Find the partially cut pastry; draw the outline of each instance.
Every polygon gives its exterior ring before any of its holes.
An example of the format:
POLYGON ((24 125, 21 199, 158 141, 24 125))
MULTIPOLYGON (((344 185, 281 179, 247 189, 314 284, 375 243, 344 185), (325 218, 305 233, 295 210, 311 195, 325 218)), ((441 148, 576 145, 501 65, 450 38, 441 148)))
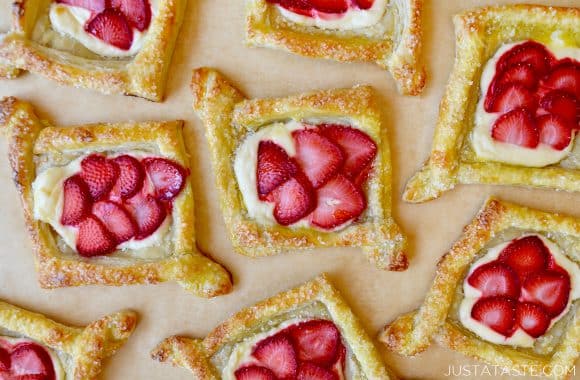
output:
POLYGON ((173 336, 163 341, 152 353, 153 359, 189 369, 196 379, 238 379, 364 379, 369 380, 394 379, 382 362, 379 354, 358 320, 324 274, 317 278, 296 288, 277 295, 239 312, 217 327, 204 340, 173 336))
POLYGON ((425 73, 420 60, 422 41, 422 29, 421 22, 422 0, 334 0, 326 1, 304 0, 246 0, 246 42, 250 45, 277 48, 308 57, 323 58, 345 61, 364 61, 373 62, 390 71, 401 93, 411 95, 419 95, 425 84, 425 73))
POLYGON ((71 127, 56 127, 38 119, 31 105, 13 98, 5 98, 0 103, 0 124, 10 136, 9 154, 15 182, 21 197, 26 222, 36 254, 37 268, 41 287, 49 288, 97 284, 116 286, 141 283, 154 283, 173 280, 199 296, 210 297, 231 291, 231 278, 224 268, 201 254, 195 246, 194 208, 188 157, 182 135, 183 121, 80 125, 71 127))
POLYGON ((575 192, 580 191, 580 78, 580 9, 537 6, 533 5, 511 5, 476 9, 455 16, 456 56, 454 67, 441 106, 430 158, 421 170, 408 182, 403 198, 410 202, 421 202, 438 197, 442 192, 452 189, 457 183, 466 184, 479 183, 551 188, 575 192))
POLYGON ((549 378, 560 379, 570 374, 579 355, 580 345, 580 235, 580 219, 568 216, 548 213, 489 198, 476 217, 464 230, 464 234, 441 259, 433 283, 422 306, 416 311, 404 315, 386 326, 379 339, 392 350, 405 355, 414 355, 426 349, 433 338, 442 345, 490 364, 505 367, 523 374, 540 373, 549 378))
POLYGON ((382 269, 403 270, 409 266, 404 251, 405 239, 391 215, 391 171, 390 152, 385 129, 381 127, 379 111, 370 87, 362 86, 346 89, 319 91, 285 98, 248 100, 214 69, 201 68, 194 71, 192 80, 193 106, 205 125, 221 200, 221 208, 235 248, 239 253, 250 256, 274 255, 284 250, 323 247, 353 246, 363 248, 372 262, 382 269))
POLYGON ((93 380, 98 379, 105 359, 115 354, 125 343, 132 333, 137 323, 136 313, 127 310, 106 316, 82 328, 67 326, 54 321, 40 314, 34 313, 0 301, 0 378, 18 380, 93 380))
POLYGON ((25 0, 13 0, 13 23, 11 31, 0 37, 0 77, 12 78, 18 75, 20 69, 27 70, 64 84, 93 89, 107 94, 116 93, 139 96, 154 101, 162 101, 169 64, 185 10, 186 0, 25 0))

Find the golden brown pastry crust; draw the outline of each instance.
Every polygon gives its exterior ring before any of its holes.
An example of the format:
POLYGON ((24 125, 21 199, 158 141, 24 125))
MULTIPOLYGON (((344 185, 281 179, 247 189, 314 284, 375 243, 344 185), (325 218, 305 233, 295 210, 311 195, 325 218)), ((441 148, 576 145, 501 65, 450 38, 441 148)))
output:
POLYGON ((120 286, 129 284, 152 283, 174 280, 193 293, 203 297, 211 297, 227 293, 232 289, 230 275, 223 267, 204 256, 197 249, 195 243, 193 194, 189 180, 173 204, 172 240, 173 252, 169 252, 166 257, 155 260, 142 260, 127 258, 109 262, 107 256, 98 261, 63 254, 56 244, 51 226, 33 218, 34 200, 32 194, 32 183, 36 177, 36 160, 44 157, 50 160, 67 159, 68 155, 76 155, 99 151, 131 149, 142 147, 153 150, 158 154, 176 161, 186 169, 190 166, 182 135, 183 121, 104 124, 85 125, 69 127, 53 127, 38 119, 31 105, 11 97, 0 101, 0 123, 5 131, 10 133, 9 157, 13 171, 13 178, 21 197, 27 226, 36 252, 36 263, 40 285, 44 288, 52 288, 95 284, 120 286))
POLYGON ((482 67, 496 51, 501 44, 529 39, 548 41, 555 30, 560 30, 572 37, 572 41, 579 42, 578 27, 580 20, 580 9, 529 5, 510 5, 495 7, 485 7, 459 14, 454 17, 456 40, 456 53, 454 67, 448 83, 445 95, 442 100, 431 153, 423 168, 408 181, 403 197, 407 202, 421 202, 437 198, 442 192, 452 189, 457 183, 466 184, 477 183, 543 187, 576 192, 580 190, 580 170, 568 169, 558 166, 539 168, 516 166, 487 161, 483 162, 475 160, 464 152, 463 145, 468 144, 467 137, 472 127, 475 106, 479 98, 480 79, 482 67))
POLYGON ((5 330, 2 335, 31 339, 43 345, 56 352, 59 356, 63 355, 71 360, 61 361, 67 379, 82 380, 93 380, 98 378, 104 359, 113 355, 122 347, 135 328, 137 321, 137 316, 135 312, 127 310, 108 315, 82 328, 67 326, 54 321, 43 315, 19 308, 10 304, 0 301, 0 328, 5 330))
POLYGON ((326 31, 313 27, 296 26, 282 17, 273 5, 264 0, 246 0, 246 42, 250 45, 277 48, 307 57, 324 58, 342 61, 366 61, 373 62, 390 71, 396 82, 400 93, 408 95, 419 95, 425 84, 425 73, 420 60, 422 41, 422 28, 421 24, 422 0, 391 0, 387 12, 393 12, 395 30, 379 37, 374 37, 343 31, 326 31))
POLYGON ((458 323, 450 319, 450 310, 456 296, 456 289, 477 256, 486 243, 505 230, 512 228, 541 233, 556 234, 572 237, 574 241, 564 253, 577 264, 580 260, 580 218, 544 212, 490 198, 485 203, 483 207, 473 221, 465 227, 463 235, 442 258, 438 265, 434 281, 421 307, 416 311, 403 315, 385 327, 378 338, 390 349, 404 355, 414 355, 425 350, 434 338, 441 344, 464 354, 491 364, 528 371, 534 366, 541 366, 548 371, 559 368, 570 370, 579 355, 580 345, 580 315, 578 315, 578 302, 574 303, 569 312, 572 316, 559 342, 554 342, 554 351, 546 355, 532 354, 507 346, 497 345, 483 340, 457 326, 458 323))
POLYGON ((18 75, 20 69, 33 72, 63 84, 96 90, 107 94, 118 93, 137 96, 154 101, 163 101, 167 74, 173 51, 185 11, 186 0, 160 0, 156 15, 152 20, 142 49, 129 60, 119 60, 113 59, 93 60, 76 56, 70 53, 46 47, 32 40, 32 34, 37 17, 37 13, 44 3, 42 0, 13 0, 13 25, 11 31, 0 39, 0 77, 12 78, 18 75))
POLYGON ((391 215, 391 171, 390 152, 385 129, 381 128, 379 112, 371 88, 367 86, 358 86, 351 89, 320 91, 277 99, 258 99, 248 100, 217 71, 207 68, 201 68, 194 71, 192 80, 193 106, 205 125, 216 177, 222 211, 235 249, 239 253, 250 256, 274 255, 284 250, 323 247, 350 246, 362 248, 372 262, 380 268, 391 270, 406 270, 408 263, 405 253, 405 239, 391 215), (309 228, 290 228, 277 225, 273 226, 262 225, 246 216, 246 209, 236 181, 232 163, 237 147, 247 134, 275 121, 292 118, 298 120, 312 117, 347 118, 353 121, 373 138, 379 148, 379 153, 375 163, 374 175, 369 181, 367 216, 340 231, 334 232, 323 232, 309 228))
POLYGON ((360 323, 340 294, 332 285, 324 273, 315 279, 300 286, 260 302, 237 313, 217 327, 204 339, 192 339, 176 336, 165 339, 152 352, 153 359, 186 368, 193 372, 195 378, 204 379, 219 379, 221 369, 212 364, 212 357, 226 345, 232 345, 250 336, 249 330, 261 325, 269 325, 272 320, 281 314, 287 314, 290 319, 296 309, 315 302, 320 302, 327 311, 331 319, 339 329, 345 342, 349 347, 354 356, 360 364, 360 368, 366 379, 396 379, 384 365, 378 352, 360 323))

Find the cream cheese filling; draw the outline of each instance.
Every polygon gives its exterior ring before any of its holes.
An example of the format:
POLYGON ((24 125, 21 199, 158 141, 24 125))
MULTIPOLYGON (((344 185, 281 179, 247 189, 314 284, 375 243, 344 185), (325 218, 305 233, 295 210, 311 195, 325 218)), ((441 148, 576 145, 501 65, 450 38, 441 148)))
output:
POLYGON ((14 346, 20 343, 33 343, 43 347, 51 357, 53 366, 55 373, 55 380, 66 380, 66 375, 61 362, 58 356, 54 351, 47 347, 32 340, 24 338, 17 338, 6 336, 0 336, 0 339, 6 341, 10 343, 10 345, 14 346))
MULTIPOLYGON (((557 163, 566 158, 570 153, 575 143, 579 138, 572 139, 569 145, 564 150, 557 150, 548 145, 541 143, 535 148, 527 148, 494 140, 491 134, 492 127, 496 120, 500 117, 502 113, 489 113, 485 111, 484 104, 488 88, 496 73, 496 65, 501 56, 514 46, 526 41, 514 42, 516 43, 505 44, 499 48, 495 54, 485 65, 481 78, 480 95, 475 114, 475 126, 471 134, 471 144, 477 156, 482 159, 500 162, 508 164, 532 167, 541 167, 557 163)), ((558 34, 554 33, 551 44, 545 45, 558 60, 568 56, 580 61, 580 48, 571 47, 558 38, 558 34)))
MULTIPOLYGON (((464 297, 460 305, 459 312, 459 318, 462 325, 482 338, 493 343, 504 345, 523 347, 533 347, 536 339, 529 335, 519 327, 512 336, 506 337, 498 333, 487 326, 476 320, 471 317, 471 311, 474 304, 478 301, 482 294, 481 291, 471 286, 467 280, 476 269, 482 265, 496 260, 503 249, 509 245, 511 241, 490 248, 485 255, 473 263, 469 272, 465 278, 463 286, 464 297)), ((552 320, 549 329, 557 322, 566 315, 570 308, 572 302, 580 297, 580 270, 578 266, 564 255, 559 247, 553 242, 541 235, 534 235, 541 239, 553 256, 556 263, 567 271, 570 277, 571 283, 571 287, 570 296, 566 307, 561 314, 552 320)))

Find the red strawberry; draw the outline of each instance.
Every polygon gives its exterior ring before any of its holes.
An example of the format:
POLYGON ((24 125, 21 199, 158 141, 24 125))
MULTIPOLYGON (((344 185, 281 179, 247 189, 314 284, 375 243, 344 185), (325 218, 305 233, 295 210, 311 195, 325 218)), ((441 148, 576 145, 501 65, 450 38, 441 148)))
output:
POLYGON ((339 125, 322 125, 320 129, 323 135, 336 144, 341 148, 344 154, 345 161, 342 171, 348 179, 354 179, 367 165, 373 161, 377 153, 377 146, 373 140, 365 133, 355 128, 339 125))
POLYGON ((129 50, 131 47, 133 39, 133 33, 129 24, 125 16, 118 10, 112 8, 108 8, 95 16, 85 27, 85 30, 90 34, 111 45, 123 50, 129 50))
POLYGON ((111 0, 111 6, 122 12, 125 16, 129 24, 140 31, 143 31, 147 29, 151 21, 151 7, 148 0, 111 0))
POLYGON ((502 72, 511 66, 517 63, 526 63, 531 65, 534 70, 539 76, 543 76, 549 69, 551 64, 554 59, 553 55, 541 44, 534 41, 528 41, 515 46, 501 56, 496 66, 497 72, 502 72))
POLYGON ((51 379, 42 374, 26 374, 24 375, 18 375, 10 377, 9 380, 46 380, 51 379))
POLYGON ((574 122, 580 114, 580 103, 575 96, 559 90, 555 90, 546 94, 540 101, 540 106, 549 113, 557 115, 574 122))
POLYGON ((566 308, 569 299, 571 286, 569 275, 557 272, 549 271, 535 273, 530 275, 523 284, 522 289, 522 299, 525 301, 542 305, 550 317, 556 317, 566 308))
POLYGON ((101 201, 94 204, 92 210, 93 214, 99 219, 112 234, 115 238, 118 245, 130 239, 136 235, 138 227, 131 216, 122 206, 110 201, 101 201))
POLYGON ((6 371, 10 369, 10 363, 11 361, 9 352, 5 350, 6 349, 0 347, 0 374, 2 371, 6 371))
POLYGON ((355 186, 361 189, 363 189, 363 187, 372 174, 375 165, 369 164, 363 168, 360 173, 358 173, 355 177, 353 182, 355 186))
POLYGON ((502 335, 507 337, 512 335, 514 330, 515 316, 515 310, 516 304, 514 300, 504 297, 491 297, 478 300, 471 310, 471 317, 502 335))
POLYGON ((552 69, 550 73, 544 78, 541 84, 544 87, 548 89, 557 89, 572 94, 578 99, 580 99, 580 63, 577 61, 565 59, 552 69))
POLYGON ((111 191, 111 195, 115 197, 115 198, 126 199, 130 198, 140 191, 143 185, 145 174, 144 170, 140 162, 134 157, 127 155, 117 156, 113 161, 119 166, 119 175, 111 191))
POLYGON ((356 0, 355 2, 359 9, 363 9, 364 10, 369 9, 373 6, 374 0, 356 0))
POLYGON ((535 110, 537 106, 537 100, 535 94, 521 84, 517 83, 513 83, 500 88, 497 91, 493 96, 489 98, 489 102, 484 105, 487 112, 497 112, 504 113, 519 108, 526 108, 530 110, 535 110))
POLYGON ((37 344, 25 342, 17 344, 12 350, 11 355, 11 364, 10 371, 15 379, 30 379, 53 380, 56 378, 55 372, 51 356, 43 347, 37 344))
POLYGON ((498 73, 492 83, 492 93, 496 93, 500 89, 510 84, 519 84, 528 89, 533 90, 536 88, 538 81, 537 75, 530 63, 517 63, 505 69, 505 71, 498 73))
POLYGON ((339 345, 341 345, 340 338, 340 332, 332 322, 324 320, 313 320, 300 323, 289 330, 297 352, 297 356, 300 361, 308 361, 321 366, 329 366, 334 362, 337 356, 339 345))
POLYGON ((275 189, 290 179, 297 171, 296 165, 283 148, 272 141, 260 141, 258 148, 257 167, 257 184, 259 197, 263 200, 275 189))
POLYGON ((564 275, 568 275, 568 272, 563 268, 557 264, 553 255, 550 255, 548 262, 547 269, 552 272, 555 272, 560 273, 564 275))
POLYGON ((542 307, 532 303, 518 303, 516 310, 516 323, 527 333, 534 338, 542 336, 547 330, 551 322, 551 318, 546 313, 542 307))
POLYGON ((347 11, 349 7, 349 4, 347 0, 309 0, 309 1, 315 9, 321 12, 328 13, 343 13, 347 11))
POLYGON ((96 201, 102 198, 108 194, 116 181, 119 174, 119 168, 113 161, 109 160, 104 156, 96 154, 92 154, 83 159, 81 163, 81 170, 80 175, 81 177, 87 185, 92 199, 96 201))
POLYGON ((149 236, 156 231, 166 218, 166 210, 157 199, 149 195, 143 194, 142 192, 138 194, 125 202, 125 207, 137 225, 138 230, 134 239, 141 240, 149 236))
POLYGON ((333 372, 325 368, 309 362, 304 362, 300 364, 298 371, 297 380, 339 380, 338 376, 333 372))
POLYGON ((147 158, 143 160, 143 164, 155 189, 157 199, 169 201, 176 197, 182 190, 185 184, 185 180, 188 174, 182 166, 171 160, 163 158, 147 158))
POLYGON ((522 283, 529 274, 542 271, 546 268, 550 254, 548 250, 545 246, 541 239, 536 236, 532 235, 513 240, 510 244, 503 249, 498 258, 498 260, 512 268, 518 276, 522 283))
POLYGON ((236 370, 234 374, 237 380, 276 380, 276 377, 273 372, 266 368, 252 365, 245 367, 236 370))
POLYGON ((76 244, 76 248, 80 256, 88 257, 106 255, 113 252, 116 247, 116 242, 115 238, 100 220, 95 215, 88 215, 79 225, 78 236, 76 244))
POLYGON ((55 2, 60 3, 70 5, 70 6, 81 7, 91 11, 91 12, 96 13, 102 12, 106 7, 106 0, 58 0, 55 2))
POLYGON ((481 291, 483 297, 500 296, 505 296, 509 298, 516 299, 519 297, 520 291, 520 285, 516 274, 511 268, 504 264, 497 262, 490 262, 479 267, 468 277, 468 283, 475 288, 481 291))
POLYGON ((338 172, 343 163, 343 155, 339 147, 322 135, 311 129, 303 129, 292 132, 296 147, 296 159, 315 189, 323 185, 338 172))
POLYGON ((345 177, 339 174, 328 182, 317 191, 317 206, 312 215, 312 224, 325 229, 332 229, 343 224, 349 220, 357 218, 366 209, 366 201, 364 195, 361 190, 345 177))
POLYGON ((313 9, 312 4, 310 4, 309 0, 267 0, 268 2, 273 3, 277 3, 282 7, 294 13, 295 13, 307 16, 312 16, 313 9))
POLYGON ((563 150, 570 144, 572 137, 574 124, 561 116, 553 114, 547 114, 537 118, 537 124, 539 131, 539 136, 540 142, 548 145, 557 150, 563 150))
POLYGON ((310 183, 304 174, 299 173, 294 177, 289 180, 269 194, 267 200, 275 203, 274 214, 275 219, 279 224, 284 226, 292 224, 303 218, 312 212, 316 206, 316 199, 310 183))
POLYGON ((293 379, 296 375, 297 367, 296 352, 289 338, 284 334, 278 334, 260 341, 251 354, 260 362, 260 364, 269 369, 280 379, 293 379))
POLYGON ((91 199, 88 187, 79 175, 75 175, 65 180, 63 184, 63 209, 61 217, 61 224, 70 226, 79 224, 83 218, 90 213, 91 203, 91 199))
POLYGON ((342 343, 339 344, 337 359, 336 357, 336 359, 332 367, 333 372, 337 375, 339 379, 346 378, 345 374, 344 376, 345 371, 346 357, 346 349, 342 343))
POLYGON ((526 109, 516 109, 500 116, 495 122, 492 129, 492 137, 496 140, 507 143, 529 148, 535 148, 539 143, 539 133, 532 115, 526 109))

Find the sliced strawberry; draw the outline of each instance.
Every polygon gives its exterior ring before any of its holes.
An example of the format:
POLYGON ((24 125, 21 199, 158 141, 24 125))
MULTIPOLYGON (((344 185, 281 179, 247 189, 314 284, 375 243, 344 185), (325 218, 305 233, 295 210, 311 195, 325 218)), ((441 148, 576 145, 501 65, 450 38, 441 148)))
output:
POLYGON ((570 59, 566 59, 559 62, 543 80, 541 84, 544 87, 548 89, 557 89, 572 94, 578 99, 580 99, 580 62, 570 59))
POLYGON ((56 0, 57 3, 65 4, 67 5, 84 8, 94 13, 98 13, 103 11, 106 7, 106 0, 56 0))
POLYGON ((516 109, 500 116, 495 122, 492 129, 492 136, 495 140, 528 148, 535 148, 539 143, 539 133, 533 117, 526 109, 516 109))
POLYGON ((512 83, 498 89, 496 94, 489 98, 491 100, 484 105, 487 112, 497 112, 504 113, 519 108, 526 108, 530 110, 535 110, 537 107, 537 98, 533 92, 521 84, 517 83, 512 83))
POLYGON ((339 380, 338 376, 333 372, 325 368, 309 362, 304 362, 300 364, 298 370, 298 374, 296 378, 298 380, 339 380))
POLYGON ((131 26, 141 31, 143 31, 147 29, 151 21, 151 6, 148 0, 111 0, 111 6, 117 9, 123 13, 131 26))
POLYGON ((181 191, 185 185, 185 181, 188 174, 184 168, 176 162, 163 158, 147 158, 143 160, 143 164, 155 189, 157 199, 168 201, 176 197, 181 191))
POLYGON ((516 323, 527 333, 534 338, 542 336, 547 330, 551 322, 551 318, 546 313, 542 307, 532 303, 518 303, 516 310, 516 323))
POLYGON ((473 287, 481 291, 483 297, 500 296, 505 296, 509 298, 516 299, 519 297, 520 291, 520 285, 516 273, 507 265, 497 262, 490 262, 479 267, 468 277, 468 283, 473 287))
POLYGON ((259 361, 261 365, 269 369, 280 379, 290 379, 295 378, 298 364, 295 350, 289 338, 288 338, 283 332, 260 341, 251 354, 259 361))
POLYGON ((94 204, 92 208, 93 213, 105 226, 112 234, 115 238, 118 245, 130 239, 136 235, 138 228, 135 221, 134 221, 129 213, 120 205, 110 201, 101 201, 94 204))
POLYGON ((530 275, 523 284, 522 289, 522 299, 525 301, 542 305, 550 317, 556 317, 566 308, 570 295, 571 284, 569 275, 557 272, 545 271, 544 272, 536 273, 530 275))
POLYGON ((558 115, 552 114, 546 114, 548 115, 543 115, 537 118, 537 124, 539 131, 539 138, 541 143, 548 145, 557 150, 562 150, 569 146, 572 139, 573 131, 573 123, 566 119, 558 115))
POLYGON ((298 359, 301 361, 308 361, 321 366, 329 366, 334 362, 338 354, 338 349, 341 344, 340 339, 340 332, 332 322, 324 320, 313 320, 300 323, 290 329, 290 334, 296 348, 298 359))
POLYGON ((339 172, 344 160, 343 155, 340 148, 328 139, 312 129, 295 130, 292 135, 296 145, 296 159, 315 189, 323 185, 331 178, 339 172))
POLYGON ((373 164, 369 164, 363 168, 360 173, 356 175, 353 182, 355 186, 359 188, 359 189, 363 189, 367 181, 371 176, 373 172, 374 166, 373 164))
POLYGON ((7 380, 46 380, 50 379, 43 374, 25 374, 27 375, 22 375, 12 376, 7 380))
POLYGON ((312 17, 313 13, 313 7, 309 0, 266 0, 269 2, 278 4, 282 7, 294 13, 312 17))
POLYGON ((309 1, 315 9, 321 12, 338 14, 346 12, 349 8, 349 4, 347 0, 309 0, 309 1))
POLYGON ((519 63, 526 63, 530 65, 539 76, 543 76, 549 69, 555 58, 553 56, 543 45, 534 41, 528 41, 515 46, 501 56, 497 63, 496 68, 496 72, 502 72, 513 65, 519 63))
POLYGON ((471 310, 471 317, 502 335, 507 337, 512 335, 514 330, 516 301, 505 297, 490 297, 478 300, 471 310))
POLYGON ((339 174, 328 182, 317 191, 317 206, 312 215, 312 224, 325 229, 332 229, 360 216, 366 207, 366 200, 362 191, 343 175, 339 174))
POLYGON ((295 223, 311 213, 316 206, 316 198, 310 183, 304 174, 298 173, 297 175, 275 189, 267 198, 267 200, 275 203, 274 212, 274 217, 279 224, 285 226, 295 223))
POLYGON ((81 177, 87 185, 92 199, 96 201, 102 198, 108 194, 115 183, 119 174, 119 169, 116 163, 99 154, 92 154, 83 159, 81 163, 81 170, 80 175, 81 177))
POLYGON ((245 367, 236 370, 234 374, 237 380, 276 380, 276 377, 274 373, 268 369, 263 367, 253 365, 245 367))
POLYGON ((510 244, 503 249, 498 258, 498 260, 512 268, 518 276, 521 284, 529 274, 542 271, 546 268, 550 254, 548 250, 540 238, 533 235, 513 240, 510 244))
POLYGON ((130 50, 133 40, 133 33, 129 24, 125 16, 118 9, 108 8, 95 16, 90 22, 85 25, 85 29, 88 33, 105 42, 122 50, 130 50))
POLYGON ((374 0, 355 0, 356 4, 359 9, 363 9, 364 10, 369 9, 373 6, 374 0))
POLYGON ((535 90, 538 83, 538 77, 531 64, 527 63, 517 63, 509 67, 507 67, 505 71, 498 73, 492 83, 491 92, 495 93, 500 89, 511 84, 519 84, 530 90, 535 90))
POLYGON ((346 360, 346 354, 347 354, 345 346, 341 343, 339 345, 337 358, 332 366, 332 371, 337 375, 339 379, 343 379, 347 377, 345 376, 346 360))
POLYGON ((143 185, 145 176, 145 172, 140 162, 134 157, 127 155, 121 155, 112 160, 119 166, 119 175, 111 191, 111 195, 120 199, 126 199, 130 198, 140 191, 143 185))
POLYGON ((9 352, 3 348, 0 347, 0 372, 4 371, 8 371, 10 368, 10 363, 11 361, 9 352))
POLYGON ((65 180, 63 184, 63 209, 61 217, 61 224, 71 226, 76 225, 81 222, 82 219, 90 213, 91 205, 91 198, 88 187, 79 175, 75 175, 65 180))
POLYGON ((580 103, 574 95, 558 90, 554 90, 546 94, 540 101, 540 105, 546 112, 557 115, 574 122, 580 114, 580 103))
POLYGON ((260 141, 258 148, 257 165, 257 186, 260 199, 264 200, 268 194, 291 178, 297 171, 296 165, 283 148, 272 141, 260 141))
POLYGON ((355 128, 339 125, 322 125, 320 128, 323 135, 339 146, 342 150, 344 154, 345 160, 342 172, 350 179, 355 178, 367 165, 373 161, 377 153, 377 146, 373 140, 365 133, 355 128))
POLYGON ((37 344, 25 342, 27 343, 18 343, 13 349, 11 353, 11 365, 10 370, 11 374, 17 377, 28 375, 43 375, 42 379, 49 380, 54 380, 56 376, 51 356, 43 347, 37 344))
POLYGON ((557 263, 553 255, 550 255, 548 262, 547 269, 552 272, 560 273, 567 276, 568 272, 563 268, 559 265, 557 263))
POLYGON ((87 257, 106 255, 113 252, 116 247, 116 239, 100 220, 95 216, 89 214, 79 225, 78 235, 76 245, 77 252, 82 256, 87 257))
POLYGON ((136 223, 138 230, 135 236, 135 240, 141 240, 149 236, 156 231, 166 218, 166 210, 157 199, 149 195, 143 194, 142 192, 131 198, 125 203, 125 207, 136 223))

